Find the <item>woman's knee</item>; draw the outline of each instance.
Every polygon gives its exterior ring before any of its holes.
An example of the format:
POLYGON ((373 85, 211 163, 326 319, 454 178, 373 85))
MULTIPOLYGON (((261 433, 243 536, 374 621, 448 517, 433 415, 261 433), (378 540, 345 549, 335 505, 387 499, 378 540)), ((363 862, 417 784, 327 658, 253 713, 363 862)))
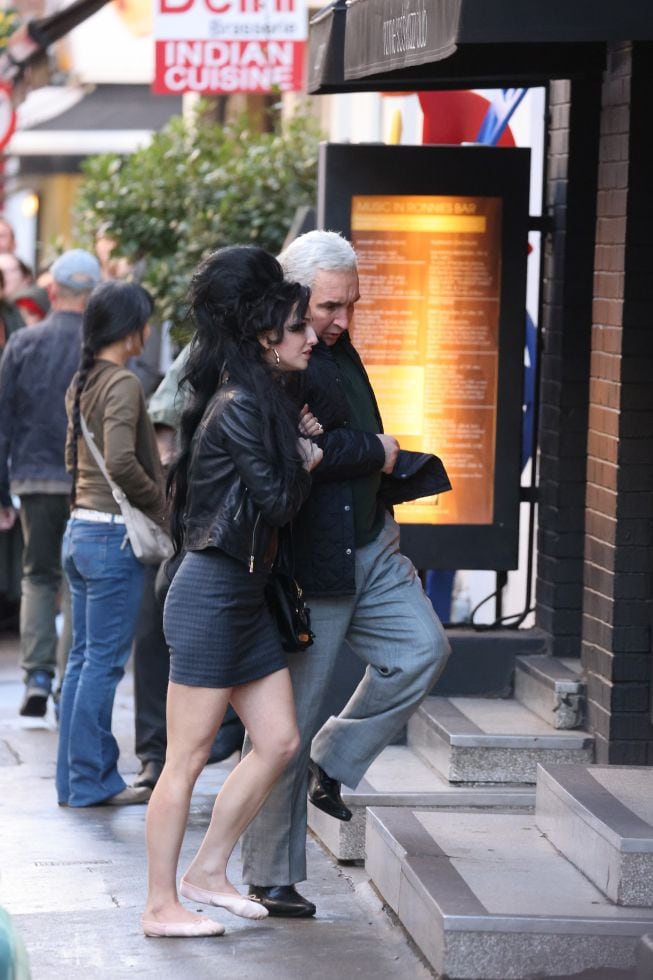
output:
POLYGON ((298 752, 300 744, 299 732, 295 728, 281 735, 276 746, 276 754, 279 761, 284 766, 291 762, 298 752))
POLYGON ((168 742, 165 764, 168 774, 187 780, 191 785, 195 783, 207 762, 212 743, 198 745, 190 747, 186 746, 174 747, 168 742))
POLYGON ((271 765, 277 768, 283 769, 294 759, 298 752, 300 747, 300 737, 297 728, 295 727, 277 733, 274 738, 268 739, 263 747, 254 745, 254 749, 258 751, 269 759, 271 765))
POLYGON ((292 732, 286 743, 286 749, 287 761, 290 761, 298 755, 301 743, 300 733, 296 727, 292 732))

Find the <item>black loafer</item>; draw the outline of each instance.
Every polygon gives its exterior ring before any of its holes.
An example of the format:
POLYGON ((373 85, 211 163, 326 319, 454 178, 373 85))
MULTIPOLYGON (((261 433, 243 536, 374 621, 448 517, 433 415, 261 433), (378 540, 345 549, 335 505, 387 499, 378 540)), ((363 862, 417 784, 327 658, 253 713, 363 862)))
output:
POLYGON ((316 906, 311 902, 298 893, 294 885, 278 886, 264 886, 250 885, 248 897, 261 903, 268 911, 271 916, 300 918, 314 916, 316 912, 316 906))
POLYGON ((138 775, 131 785, 137 788, 145 787, 154 790, 163 769, 163 763, 157 760, 148 760, 142 763, 142 767, 138 775))
POLYGON ((318 764, 310 759, 309 767, 308 798, 317 808, 341 821, 349 821, 352 817, 352 812, 345 804, 341 796, 341 785, 337 780, 330 778, 318 764))

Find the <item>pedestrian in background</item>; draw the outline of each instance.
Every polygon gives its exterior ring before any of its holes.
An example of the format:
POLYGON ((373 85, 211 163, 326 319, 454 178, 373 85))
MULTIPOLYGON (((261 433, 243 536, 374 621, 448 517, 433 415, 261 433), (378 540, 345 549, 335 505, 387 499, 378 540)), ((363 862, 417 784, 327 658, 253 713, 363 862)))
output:
POLYGON ((34 282, 34 277, 33 270, 13 252, 0 252, 0 270, 3 275, 6 297, 13 302, 17 293, 34 282))
MULTIPOLYGON (((22 561, 22 535, 14 512, 0 506, 0 628, 13 627, 17 624, 20 604, 20 585, 22 561)), ((0 358, 11 333, 22 327, 26 321, 21 311, 5 297, 4 278, 0 275, 0 358)), ((13 227, 6 218, 0 216, 0 252, 14 252, 16 245, 13 227)))
POLYGON ((59 648, 55 620, 62 591, 61 543, 69 511, 71 480, 65 466, 66 417, 65 394, 80 359, 82 313, 92 290, 101 277, 97 259, 84 250, 74 249, 64 253, 53 263, 52 313, 39 325, 19 330, 11 335, 0 364, 0 516, 6 524, 16 519, 11 494, 20 496, 20 517, 24 542, 21 591, 20 624, 21 665, 27 677, 20 714, 39 718, 45 714, 59 655, 60 674, 67 651, 65 636, 59 648))
MULTIPOLYGON (((142 602, 135 632, 133 647, 134 696, 135 704, 135 752, 142 766, 132 785, 154 788, 162 772, 166 751, 166 706, 170 660, 169 652, 163 631, 163 614, 164 588, 156 589, 157 567, 146 567, 142 602)), ((165 470, 174 458, 177 432, 184 407, 184 393, 178 386, 186 366, 190 345, 186 345, 169 368, 164 378, 148 402, 148 413, 153 423, 162 464, 165 470)), ((232 705, 228 705, 224 720, 215 738, 207 763, 211 764, 224 760, 243 747, 244 728, 232 705)), ((164 573, 157 577, 160 585, 168 581, 164 573)))
POLYGON ((148 802, 150 789, 128 787, 117 769, 119 748, 110 728, 115 691, 129 656, 142 593, 144 566, 134 557, 120 509, 82 434, 82 416, 111 476, 132 504, 153 518, 163 521, 164 503, 163 478, 153 429, 149 420, 140 383, 124 364, 142 351, 153 306, 150 296, 139 284, 107 280, 91 294, 83 319, 83 347, 79 368, 66 395, 68 422, 66 461, 72 476, 72 513, 64 535, 63 560, 72 598, 73 639, 62 690, 56 780, 59 804, 82 807, 100 804, 124 805, 148 802))
POLYGON ((0 269, 0 356, 1 356, 11 335, 20 329, 25 325, 25 321, 20 311, 14 303, 9 299, 6 287, 4 275, 0 269))
POLYGON ((26 326, 32 326, 42 321, 49 312, 51 304, 48 291, 44 288, 33 283, 18 290, 13 297, 13 301, 24 321, 26 326))
POLYGON ((0 252, 15 252, 16 247, 15 234, 12 226, 8 220, 4 217, 0 217, 0 252))

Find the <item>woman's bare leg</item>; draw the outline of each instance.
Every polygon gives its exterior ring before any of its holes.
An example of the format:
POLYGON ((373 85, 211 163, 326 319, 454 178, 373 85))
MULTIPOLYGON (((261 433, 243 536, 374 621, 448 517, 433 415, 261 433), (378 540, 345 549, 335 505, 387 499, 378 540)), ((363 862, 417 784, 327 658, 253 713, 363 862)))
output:
POLYGON ((146 836, 148 855, 148 894, 144 918, 151 921, 166 922, 190 922, 201 917, 183 907, 179 901, 176 885, 177 864, 186 826, 193 787, 209 755, 210 749, 227 707, 231 689, 212 689, 175 684, 171 682, 168 689, 167 710, 167 752, 164 768, 149 802, 146 820, 146 836))
POLYGON ((230 700, 247 729, 252 745, 252 751, 233 769, 216 799, 209 827, 202 843, 184 878, 197 887, 215 892, 238 895, 237 891, 227 878, 227 864, 235 845, 245 829, 258 812, 275 782, 297 750, 299 744, 291 682, 288 670, 284 669, 259 680, 232 689, 230 700))

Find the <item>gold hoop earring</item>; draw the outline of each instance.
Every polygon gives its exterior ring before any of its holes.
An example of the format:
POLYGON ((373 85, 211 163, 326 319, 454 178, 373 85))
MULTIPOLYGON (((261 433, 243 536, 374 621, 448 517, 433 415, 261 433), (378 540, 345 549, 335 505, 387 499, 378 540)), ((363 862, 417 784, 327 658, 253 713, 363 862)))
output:
POLYGON ((278 366, 280 365, 280 357, 277 349, 273 347, 270 349, 273 351, 275 358, 275 365, 278 366))

